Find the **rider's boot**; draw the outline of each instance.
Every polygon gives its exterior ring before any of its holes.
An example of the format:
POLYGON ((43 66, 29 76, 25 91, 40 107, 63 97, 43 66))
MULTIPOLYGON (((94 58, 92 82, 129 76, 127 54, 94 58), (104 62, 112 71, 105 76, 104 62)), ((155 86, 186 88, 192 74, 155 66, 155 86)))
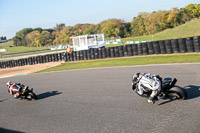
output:
POLYGON ((155 103, 155 99, 153 97, 149 97, 148 102, 149 103, 154 104, 155 103))

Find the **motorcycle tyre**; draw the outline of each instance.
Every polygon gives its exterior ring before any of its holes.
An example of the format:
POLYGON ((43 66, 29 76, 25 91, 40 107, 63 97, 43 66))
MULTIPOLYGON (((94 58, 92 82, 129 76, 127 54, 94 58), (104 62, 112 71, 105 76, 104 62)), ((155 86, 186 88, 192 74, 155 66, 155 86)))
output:
POLYGON ((26 97, 26 99, 30 101, 33 100, 37 100, 37 97, 35 93, 31 92, 30 91, 26 97), (27 98, 30 97, 32 98, 27 98))
POLYGON ((183 90, 184 89, 178 86, 175 86, 169 90, 168 89, 169 96, 170 94, 176 96, 176 99, 181 100, 185 100, 187 96, 186 92, 183 90), (177 96, 178 94, 178 98, 177 96))

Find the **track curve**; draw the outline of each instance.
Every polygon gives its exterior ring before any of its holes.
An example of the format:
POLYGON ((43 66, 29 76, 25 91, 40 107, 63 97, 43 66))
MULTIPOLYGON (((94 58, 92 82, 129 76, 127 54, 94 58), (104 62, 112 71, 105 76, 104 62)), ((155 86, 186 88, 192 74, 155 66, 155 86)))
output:
POLYGON ((28 75, 17 77, 6 78, 0 80, 0 132, 25 132, 30 133, 34 132, 41 133, 59 132, 68 133, 135 133, 164 133, 175 132, 186 133, 190 132, 195 133, 200 131, 200 79, 200 63, 194 64, 184 64, 162 65, 136 66, 93 69, 78 70, 54 72, 28 75), (147 100, 138 96, 131 89, 131 77, 134 72, 148 72, 158 74, 162 77, 176 77, 178 80, 177 85, 184 87, 188 94, 188 99, 183 101, 171 101, 161 100, 152 105, 147 103, 147 100), (34 92, 38 95, 38 101, 33 101, 16 100, 8 93, 5 85, 8 80, 15 82, 21 82, 34 88, 34 92))

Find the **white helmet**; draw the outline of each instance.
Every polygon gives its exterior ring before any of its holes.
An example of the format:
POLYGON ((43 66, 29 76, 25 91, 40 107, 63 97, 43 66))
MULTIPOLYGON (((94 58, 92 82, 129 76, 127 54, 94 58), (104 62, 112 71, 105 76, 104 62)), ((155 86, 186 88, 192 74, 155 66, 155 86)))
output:
POLYGON ((9 81, 6 83, 7 87, 10 87, 13 83, 10 81, 9 81))

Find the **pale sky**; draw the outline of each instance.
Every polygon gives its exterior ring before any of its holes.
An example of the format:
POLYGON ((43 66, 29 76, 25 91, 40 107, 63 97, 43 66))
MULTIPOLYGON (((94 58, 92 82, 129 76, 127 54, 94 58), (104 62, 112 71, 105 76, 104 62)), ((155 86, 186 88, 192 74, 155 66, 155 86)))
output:
POLYGON ((111 18, 122 19, 128 22, 132 21, 133 17, 137 17, 139 12, 149 12, 161 10, 169 10, 175 7, 182 8, 189 4, 200 4, 200 0, 97 0, 37 0, 0 0, 0 36, 6 36, 8 40, 15 36, 16 33, 24 28, 35 28, 39 27, 43 28, 52 28, 56 26, 56 24, 64 23, 67 26, 72 26, 76 24, 84 23, 97 24, 104 20, 111 19, 111 18))

